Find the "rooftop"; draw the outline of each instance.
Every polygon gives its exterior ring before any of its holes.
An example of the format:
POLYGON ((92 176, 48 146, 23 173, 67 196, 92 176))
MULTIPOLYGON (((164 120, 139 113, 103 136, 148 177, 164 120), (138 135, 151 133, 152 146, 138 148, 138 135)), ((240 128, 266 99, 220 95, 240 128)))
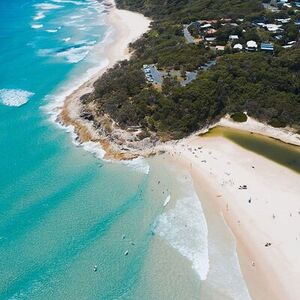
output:
POLYGON ((250 48, 257 48, 257 43, 255 41, 251 40, 249 41, 247 41, 247 47, 250 48))
POLYGON ((229 35, 229 40, 238 40, 239 38, 239 36, 237 35, 229 35))
POLYGON ((274 48, 273 44, 269 43, 261 43, 260 49, 262 50, 269 51, 273 51, 274 49, 274 48))
POLYGON ((234 49, 242 50, 243 48, 242 44, 238 44, 240 43, 236 44, 233 46, 233 50, 234 49))

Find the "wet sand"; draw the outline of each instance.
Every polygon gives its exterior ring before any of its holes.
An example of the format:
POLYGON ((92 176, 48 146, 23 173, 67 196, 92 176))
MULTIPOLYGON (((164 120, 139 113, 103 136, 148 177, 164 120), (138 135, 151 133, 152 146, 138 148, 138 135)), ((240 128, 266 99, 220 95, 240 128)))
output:
POLYGON ((165 148, 170 154, 174 162, 180 165, 191 173, 195 184, 206 196, 207 201, 213 202, 217 212, 223 214, 224 218, 232 231, 236 239, 241 267, 249 288, 251 296, 255 299, 297 299, 300 295, 300 288, 298 282, 300 275, 300 259, 298 254, 300 250, 300 205, 299 201, 300 189, 300 179, 297 173, 262 156, 243 148, 223 137, 202 137, 194 136, 183 140, 176 144, 165 148))

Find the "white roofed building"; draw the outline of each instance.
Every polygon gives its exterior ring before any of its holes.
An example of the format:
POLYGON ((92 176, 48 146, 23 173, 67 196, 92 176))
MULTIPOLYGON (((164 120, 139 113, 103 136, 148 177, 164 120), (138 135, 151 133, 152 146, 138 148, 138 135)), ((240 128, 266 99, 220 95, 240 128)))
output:
POLYGON ((246 50, 251 51, 256 51, 258 47, 257 43, 255 41, 251 40, 249 41, 247 41, 247 43, 246 50))
POLYGON ((229 35, 229 41, 239 40, 239 36, 237 35, 229 35))
POLYGON ((235 44, 233 47, 234 50, 239 50, 237 51, 243 50, 243 48, 242 44, 238 43, 239 44, 235 44))
POLYGON ((216 51, 224 51, 225 50, 225 46, 219 46, 219 45, 215 47, 216 51))

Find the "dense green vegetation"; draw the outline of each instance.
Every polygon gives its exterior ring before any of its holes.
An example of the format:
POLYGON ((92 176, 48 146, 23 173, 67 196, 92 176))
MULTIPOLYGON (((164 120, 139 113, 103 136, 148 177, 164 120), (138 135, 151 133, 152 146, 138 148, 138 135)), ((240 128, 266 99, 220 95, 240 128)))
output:
POLYGON ((116 0, 117 4, 121 8, 138 11, 156 20, 166 20, 173 23, 187 23, 202 18, 210 18, 215 19, 225 17, 230 17, 234 18, 241 17, 254 13, 258 13, 262 11, 262 1, 258 0, 116 0))
MULTIPOLYGON (((120 62, 107 72, 95 84, 95 92, 84 99, 85 103, 92 102, 96 104, 98 114, 108 113, 122 128, 134 125, 141 125, 147 133, 148 130, 176 138, 180 138, 216 120, 226 114, 247 111, 249 115, 275 126, 300 126, 300 49, 296 47, 288 50, 278 49, 275 55, 260 52, 254 53, 229 53, 217 58, 217 65, 206 71, 199 71, 198 78, 186 87, 181 87, 175 79, 171 77, 166 78, 161 88, 155 87, 151 84, 146 82, 142 68, 143 64, 155 63, 160 68, 167 72, 174 69, 181 70, 182 74, 187 70, 194 70, 210 59, 216 58, 216 53, 202 45, 186 44, 182 32, 182 24, 202 18, 212 18, 241 17, 254 18, 262 14, 261 1, 252 0, 116 0, 119 7, 142 12, 154 20, 150 31, 130 47, 135 51, 130 61, 120 62)), ((227 36, 234 33, 225 31, 230 29, 225 26, 220 32, 217 38, 222 40, 222 35, 227 36)))
POLYGON ((234 120, 236 122, 246 122, 247 120, 247 115, 245 113, 241 112, 237 112, 235 113, 234 113, 230 116, 232 120, 234 120))

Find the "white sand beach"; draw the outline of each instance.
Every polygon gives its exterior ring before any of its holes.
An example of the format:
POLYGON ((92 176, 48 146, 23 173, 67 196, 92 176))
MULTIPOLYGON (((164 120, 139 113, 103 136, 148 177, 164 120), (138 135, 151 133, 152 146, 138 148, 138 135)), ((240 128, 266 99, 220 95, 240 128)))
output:
POLYGON ((251 296, 255 299, 298 299, 300 295, 300 288, 299 284, 300 272, 300 181, 299 174, 250 151, 246 150, 223 137, 202 137, 194 136, 183 140, 176 144, 170 145, 165 147, 175 162, 191 172, 195 186, 205 194, 205 201, 214 201, 216 212, 222 214, 233 233, 237 241, 238 252, 242 271, 246 280, 251 296), (247 189, 238 189, 242 185, 247 185, 247 189), (272 244, 266 247, 267 242, 272 244))
MULTIPOLYGON (((213 202, 216 208, 216 212, 222 214, 233 233, 237 241, 238 252, 242 271, 253 299, 300 299, 300 287, 298 283, 300 276, 300 213, 300 179, 298 174, 261 156, 246 150, 222 137, 199 137, 194 135, 177 143, 172 142, 155 147, 157 151, 164 150, 170 154, 173 161, 191 172, 196 187, 207 196, 204 200, 213 202), (242 185, 247 185, 247 189, 238 189, 242 185)), ((92 91, 94 82, 110 67, 120 60, 129 58, 128 44, 138 38, 149 29, 150 20, 139 14, 116 9, 112 1, 113 6, 109 11, 107 22, 113 26, 114 30, 111 34, 111 39, 104 49, 110 63, 92 78, 68 96, 62 108, 61 119, 63 123, 74 127, 82 142, 86 142, 91 140, 100 141, 99 135, 93 127, 92 123, 80 117, 80 97, 84 94, 92 91)), ((235 123, 223 118, 218 124, 225 126, 247 130, 270 136, 293 144, 300 145, 299 135, 292 133, 288 130, 276 129, 258 122, 250 118, 246 124, 235 123)), ((149 150, 139 154, 149 154, 149 150)))
POLYGON ((151 20, 138 13, 125 10, 121 10, 116 8, 114 0, 108 0, 104 3, 109 7, 107 10, 106 23, 111 29, 109 36, 103 50, 108 63, 105 67, 101 69, 91 78, 72 92, 71 94, 67 96, 60 110, 60 121, 66 126, 72 126, 76 128, 76 131, 82 141, 94 140, 98 140, 99 137, 93 128, 92 123, 80 118, 80 112, 81 106, 80 101, 80 97, 85 94, 93 91, 93 85, 98 78, 108 69, 114 66, 119 61, 130 58, 129 44, 135 41, 142 35, 149 30, 151 20))

